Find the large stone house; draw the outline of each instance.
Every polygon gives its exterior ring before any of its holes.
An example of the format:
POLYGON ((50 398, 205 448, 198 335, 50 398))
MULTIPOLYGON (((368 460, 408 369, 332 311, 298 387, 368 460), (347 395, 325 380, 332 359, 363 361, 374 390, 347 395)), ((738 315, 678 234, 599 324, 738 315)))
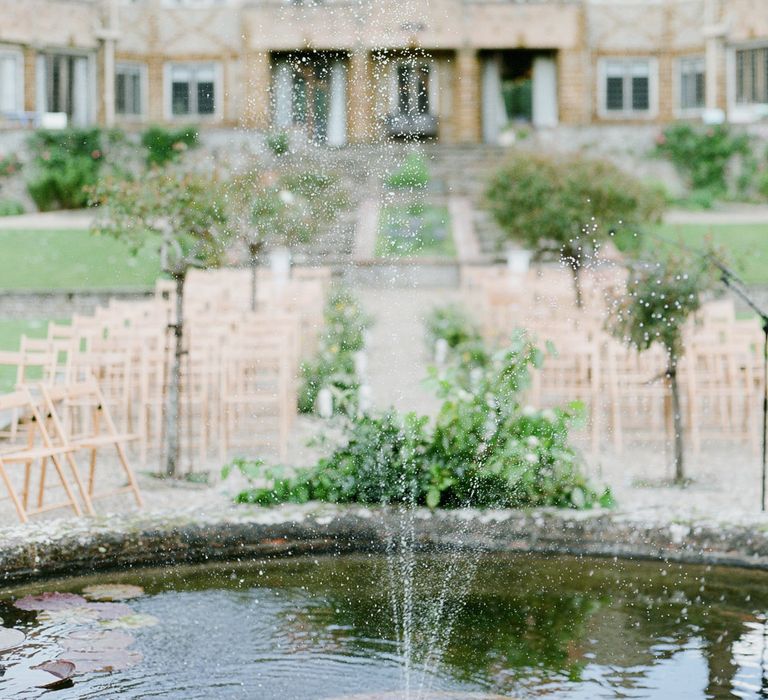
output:
POLYGON ((127 126, 157 123, 244 127, 267 131, 296 130, 329 145, 371 141, 386 136, 429 136, 447 143, 495 142, 523 124, 538 129, 585 125, 663 123, 679 118, 748 123, 768 116, 768 5, 765 0, 22 0, 0 0, 0 124, 10 128, 31 124, 97 124, 127 126))

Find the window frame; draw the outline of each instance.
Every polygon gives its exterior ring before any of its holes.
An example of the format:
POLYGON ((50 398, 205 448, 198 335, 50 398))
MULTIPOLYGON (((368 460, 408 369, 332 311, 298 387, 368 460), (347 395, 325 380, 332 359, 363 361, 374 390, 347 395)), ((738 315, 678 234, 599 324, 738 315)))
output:
MULTIPOLYGON (((745 50, 762 49, 768 50, 768 41, 763 39, 749 42, 742 42, 726 47, 726 100, 728 121, 735 123, 749 123, 765 119, 768 115, 768 102, 737 102, 737 72, 738 68, 737 57, 737 52, 745 50)), ((766 72, 766 79, 768 82, 768 66, 766 72)))
POLYGON ((605 55, 598 58, 598 66, 597 75, 598 83, 597 96, 598 102, 596 111, 599 118, 605 120, 628 120, 632 121, 641 120, 652 120, 658 116, 658 60, 652 56, 635 55, 631 56, 615 56, 605 55), (646 63, 648 70, 648 110, 638 110, 632 109, 631 104, 633 93, 626 94, 627 78, 630 74, 632 63, 646 63), (620 110, 608 110, 607 105, 607 82, 610 63, 625 63, 622 77, 624 89, 623 100, 624 107, 620 110))
MULTIPOLYGON (((9 58, 13 60, 15 65, 14 70, 14 107, 11 113, 15 112, 20 113, 24 112, 24 92, 25 88, 24 81, 24 55, 22 49, 16 46, 0 44, 0 58, 9 58)), ((0 111, 0 116, 3 116, 9 112, 0 111)))
POLYGON ((114 108, 116 118, 126 121, 144 121, 147 115, 148 99, 148 74, 147 65, 138 61, 122 60, 117 60, 115 64, 115 82, 114 86, 115 96, 115 103, 114 108), (120 71, 126 69, 137 72, 139 77, 139 91, 140 109, 138 113, 128 112, 120 112, 117 105, 118 95, 117 76, 120 71))
POLYGON ((164 110, 166 120, 174 122, 194 120, 207 121, 220 121, 223 116, 223 103, 224 95, 223 90, 222 69, 220 61, 170 61, 164 64, 164 110), (175 68, 180 68, 192 71, 195 79, 188 84, 195 86, 190 91, 190 111, 185 114, 173 114, 173 73, 175 68), (195 73, 208 69, 213 70, 213 112, 200 115, 198 102, 197 91, 198 80, 195 73))
POLYGON ((409 102, 415 101, 418 105, 420 92, 416 87, 418 72, 426 68, 427 80, 427 87, 424 95, 427 101, 427 112, 421 112, 418 108, 411 114, 418 115, 438 116, 440 98, 439 91, 440 87, 438 75, 438 62, 432 57, 419 57, 401 56, 393 59, 390 77, 390 92, 388 100, 389 113, 393 115, 404 115, 410 113, 400 111, 402 95, 399 78, 401 67, 408 66, 412 72, 407 92, 409 102))
POLYGON ((675 113, 679 116, 696 116, 701 114, 707 109, 707 63, 705 54, 696 54, 681 55, 677 58, 675 64, 674 80, 675 98, 675 113), (703 98, 702 104, 690 107, 684 106, 683 101, 683 69, 686 62, 692 62, 695 61, 700 61, 702 65, 702 74, 704 83, 703 98))
POLYGON ((85 59, 86 73, 86 88, 85 121, 81 124, 76 124, 73 119, 68 119, 67 127, 90 126, 96 124, 98 120, 99 97, 98 92, 98 69, 95 51, 76 50, 52 46, 41 50, 37 53, 35 68, 36 81, 35 108, 38 114, 52 112, 48 103, 48 78, 47 61, 48 57, 65 57, 85 59))

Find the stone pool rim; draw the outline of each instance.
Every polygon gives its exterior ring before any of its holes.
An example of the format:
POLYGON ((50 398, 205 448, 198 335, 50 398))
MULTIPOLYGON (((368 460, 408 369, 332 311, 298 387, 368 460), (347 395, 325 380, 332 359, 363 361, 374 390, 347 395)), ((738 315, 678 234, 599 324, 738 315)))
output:
MULTIPOLYGON (((39 521, 0 530, 0 587, 12 587, 54 577, 83 575, 132 567, 139 568, 217 562, 240 562, 262 558, 386 551, 386 531, 394 531, 400 516, 392 509, 314 504, 268 508, 236 506, 211 512, 140 513, 54 521, 39 521)), ((727 524, 711 521, 649 522, 614 511, 568 511, 549 509, 526 511, 498 510, 431 511, 418 508, 413 519, 419 550, 430 551, 459 547, 490 552, 519 552, 663 561, 768 570, 768 523, 727 524)))

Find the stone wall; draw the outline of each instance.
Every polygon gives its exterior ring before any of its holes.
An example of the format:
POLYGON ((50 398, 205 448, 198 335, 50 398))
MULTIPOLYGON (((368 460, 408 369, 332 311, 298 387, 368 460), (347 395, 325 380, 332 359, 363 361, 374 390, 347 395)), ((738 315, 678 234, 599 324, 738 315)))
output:
POLYGON ((43 292, 10 291, 0 291, 0 319, 22 319, 26 320, 43 319, 69 319, 75 314, 92 314, 97 307, 106 306, 110 299, 133 300, 142 300, 152 296, 153 290, 140 291, 115 289, 111 290, 106 289, 98 291, 80 291, 76 290, 43 292))

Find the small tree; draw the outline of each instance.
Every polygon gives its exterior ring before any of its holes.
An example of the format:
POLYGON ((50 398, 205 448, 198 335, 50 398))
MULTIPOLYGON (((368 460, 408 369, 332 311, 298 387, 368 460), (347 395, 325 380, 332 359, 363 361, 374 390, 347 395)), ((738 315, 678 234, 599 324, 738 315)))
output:
POLYGON ((577 306, 582 307, 582 294, 579 274, 582 268, 595 254, 603 242, 616 232, 619 242, 631 240, 644 224, 657 220, 663 207, 661 195, 607 162, 573 157, 556 159, 526 152, 518 152, 513 154, 502 168, 493 176, 486 193, 489 208, 507 239, 520 241, 534 252, 537 257, 558 256, 572 271, 577 306))
POLYGON ((618 338, 641 351, 659 343, 666 351, 667 363, 665 377, 669 387, 673 417, 675 482, 682 484, 685 478, 684 463, 684 436, 678 378, 678 364, 684 353, 683 334, 684 326, 690 315, 700 308, 703 294, 713 286, 717 278, 713 267, 705 256, 694 258, 682 254, 670 256, 664 260, 639 265, 631 270, 626 292, 615 301, 608 329, 618 338))
POLYGON ((184 329, 184 290, 189 269, 217 267, 221 264, 228 240, 226 217, 219 198, 220 183, 213 177, 170 170, 152 169, 143 177, 134 181, 103 180, 92 192, 92 204, 101 205, 100 215, 94 224, 94 230, 128 241, 134 254, 147 245, 158 247, 162 271, 176 282, 175 321, 170 326, 175 338, 173 361, 166 400, 165 474, 170 477, 177 477, 180 458, 180 395, 184 329))
POLYGON ((309 242, 326 226, 333 222, 348 202, 348 198, 336 175, 313 170, 299 171, 290 170, 279 174, 269 173, 264 175, 250 174, 236 178, 229 184, 228 197, 232 211, 230 218, 247 248, 251 275, 251 309, 256 309, 256 291, 257 269, 265 252, 274 247, 290 247, 309 242))

